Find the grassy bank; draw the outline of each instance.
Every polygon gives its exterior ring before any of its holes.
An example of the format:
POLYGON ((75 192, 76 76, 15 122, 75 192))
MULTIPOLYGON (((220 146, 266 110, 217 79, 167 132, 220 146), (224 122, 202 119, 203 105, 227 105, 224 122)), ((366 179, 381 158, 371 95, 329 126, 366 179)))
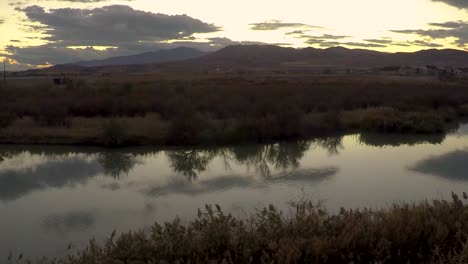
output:
POLYGON ((75 79, 67 85, 53 86, 47 82, 32 84, 10 85, 8 89, 0 90, 0 143, 85 144, 115 146, 152 144, 163 145, 218 144, 244 142, 259 142, 303 138, 356 129, 366 131, 392 133, 440 133, 445 131, 449 125, 460 118, 468 115, 467 81, 443 82, 437 79, 367 76, 291 76, 287 78, 275 76, 217 76, 163 77, 157 75, 144 77, 98 78, 75 79))
MULTIPOLYGON (((43 261, 42 263, 83 264, 118 263, 466 263, 468 259, 468 205, 454 193, 452 201, 443 201, 423 202, 416 204, 396 204, 386 209, 373 210, 367 209, 358 210, 342 209, 338 214, 330 214, 321 207, 310 203, 295 204, 290 212, 280 212, 272 206, 263 209, 246 219, 239 219, 225 213, 217 206, 207 206, 204 211, 199 211, 198 216, 187 224, 182 224, 178 219, 162 225, 156 224, 147 232, 140 231, 125 233, 116 236, 115 231, 103 245, 91 240, 87 248, 79 252, 73 253, 61 260, 53 261, 43 261)), ((11 263, 15 263, 18 256, 11 256, 11 263)))

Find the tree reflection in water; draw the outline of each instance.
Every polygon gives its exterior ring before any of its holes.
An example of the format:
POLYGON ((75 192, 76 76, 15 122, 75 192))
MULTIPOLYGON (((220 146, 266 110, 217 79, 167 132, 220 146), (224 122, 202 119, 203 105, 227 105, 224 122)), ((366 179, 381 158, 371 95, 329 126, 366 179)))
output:
POLYGON ((216 155, 216 151, 206 150, 175 150, 171 151, 167 151, 167 156, 171 163, 171 167, 176 173, 181 174, 187 177, 191 180, 196 179, 198 174, 206 170, 209 163, 216 155))
POLYGON ((244 165, 253 170, 260 175, 264 177, 270 177, 272 168, 281 170, 296 169, 300 167, 300 161, 303 157, 305 152, 313 145, 322 147, 327 149, 332 155, 336 155, 342 147, 341 143, 342 138, 336 138, 322 139, 314 141, 307 141, 285 142, 264 145, 258 144, 243 145, 224 148, 205 150, 175 150, 166 152, 168 158, 171 164, 171 168, 177 173, 186 176, 191 180, 196 179, 198 175, 206 170, 208 165, 213 159, 217 157, 222 159, 226 169, 230 168, 232 162, 236 162, 241 165, 244 165))
POLYGON ((335 156, 340 154, 340 151, 344 149, 342 142, 343 138, 344 137, 328 137, 326 138, 321 138, 314 141, 313 142, 316 147, 320 147, 325 149, 327 150, 329 155, 331 156, 335 156))
POLYGON ((99 154, 97 159, 98 163, 102 166, 105 175, 111 176, 118 179, 121 175, 128 175, 133 169, 137 164, 142 163, 139 159, 135 154, 126 152, 119 152, 103 152, 99 154))

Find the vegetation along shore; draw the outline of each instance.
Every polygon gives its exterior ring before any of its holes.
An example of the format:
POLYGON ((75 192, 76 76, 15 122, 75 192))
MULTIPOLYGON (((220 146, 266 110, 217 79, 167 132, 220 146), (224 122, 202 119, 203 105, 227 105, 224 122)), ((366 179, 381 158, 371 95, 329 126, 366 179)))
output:
POLYGON ((12 82, 7 88, 0 90, 0 143, 97 145, 112 146, 135 145, 181 145, 218 144, 297 139, 355 130, 388 133, 442 133, 459 120, 468 115, 467 80, 447 81, 429 77, 419 78, 399 76, 339 75, 268 74, 257 72, 253 74, 206 74, 202 75, 178 74, 76 78, 62 85, 54 85, 46 78, 12 82))
MULTIPOLYGON (((456 194, 452 194, 453 201, 436 200, 429 202, 394 204, 386 209, 343 209, 334 214, 328 212, 319 204, 304 202, 292 204, 290 212, 283 212, 272 206, 266 207, 247 217, 239 218, 223 212, 219 206, 208 206, 203 210, 199 210, 197 217, 185 224, 179 219, 162 224, 155 223, 150 230, 130 232, 119 234, 115 230, 103 244, 92 239, 85 248, 60 259, 50 260, 44 259, 29 263, 58 264, 159 263, 465 263, 468 258, 468 206, 466 202, 467 195, 463 194, 464 198, 459 198, 456 194)), ((8 258, 10 263, 22 263, 23 256, 11 254, 8 258)))

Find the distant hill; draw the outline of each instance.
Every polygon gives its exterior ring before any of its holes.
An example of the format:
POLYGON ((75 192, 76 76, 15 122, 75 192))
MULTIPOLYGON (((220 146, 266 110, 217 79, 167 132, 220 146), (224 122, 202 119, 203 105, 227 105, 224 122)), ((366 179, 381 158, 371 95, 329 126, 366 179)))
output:
POLYGON ((207 54, 203 52, 196 49, 184 47, 172 49, 166 49, 153 52, 148 52, 134 55, 126 56, 113 57, 105 59, 100 60, 82 61, 75 63, 71 63, 71 65, 89 67, 107 66, 126 65, 156 64, 159 63, 172 61, 176 61, 200 57, 207 54))
POLYGON ((264 67, 268 68, 277 67, 364 67, 368 68, 395 65, 403 65, 414 66, 433 65, 441 67, 451 66, 452 67, 468 67, 468 52, 448 49, 442 50, 433 49, 420 51, 412 53, 386 53, 362 49, 349 49, 341 47, 335 47, 324 49, 306 48, 302 49, 286 48, 268 45, 263 46, 259 45, 239 45, 237 46, 229 46, 215 52, 202 57, 181 62, 171 63, 174 65, 191 67, 218 68, 227 69, 232 68, 255 67, 264 67))
POLYGON ((307 48, 301 49, 287 48, 271 45, 235 45, 226 47, 211 53, 204 53, 195 49, 187 48, 178 48, 171 50, 164 50, 129 56, 111 58, 103 60, 82 62, 64 65, 57 65, 44 69, 27 71, 17 75, 38 75, 63 73, 68 74, 91 74, 96 72, 105 73, 103 72, 113 73, 120 72, 124 73, 167 72, 202 72, 219 70, 223 71, 249 69, 271 70, 280 69, 297 69, 306 71, 313 68, 372 68, 388 66, 422 66, 431 65, 442 68, 451 67, 468 68, 468 52, 450 49, 439 50, 433 49, 409 53, 400 52, 396 53, 387 53, 361 49, 349 49, 341 47, 334 47, 325 49, 307 48))

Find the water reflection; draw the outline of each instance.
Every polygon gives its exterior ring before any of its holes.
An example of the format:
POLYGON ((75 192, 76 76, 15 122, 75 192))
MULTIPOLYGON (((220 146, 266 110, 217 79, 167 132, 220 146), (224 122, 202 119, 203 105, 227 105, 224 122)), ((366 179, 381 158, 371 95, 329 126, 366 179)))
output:
POLYGON ((66 213, 62 215, 52 214, 46 217, 42 224, 42 225, 47 232, 54 232, 62 235, 70 232, 83 231, 87 230, 93 225, 95 221, 95 217, 93 213, 87 212, 69 212, 71 213, 66 213))
POLYGON ((468 181, 468 150, 458 150, 443 155, 437 156, 433 156, 427 159, 421 161, 409 169, 422 173, 433 175, 448 179, 452 181, 468 181))
POLYGON ((447 136, 444 134, 410 134, 406 135, 384 134, 368 133, 364 133, 359 135, 359 141, 364 144, 368 146, 382 147, 386 147, 390 146, 393 147, 397 147, 405 145, 412 146, 422 144, 441 144, 447 136))
POLYGON ((133 169, 137 164, 141 164, 141 161, 135 154, 122 152, 118 152, 112 151, 114 152, 103 152, 99 154, 97 159, 98 163, 103 167, 104 174, 117 178, 123 175, 128 175, 133 169))
POLYGON ((27 168, 22 168, 16 169, 12 168, 0 169, 0 200, 15 200, 37 189, 56 188, 61 188, 67 186, 71 186, 85 182, 86 180, 95 176, 100 172, 100 167, 98 163, 92 161, 88 161, 80 157, 68 157, 60 159, 50 159, 41 164, 27 168))
MULTIPOLYGON (((143 163, 145 155, 156 156, 157 152, 149 149, 123 150, 113 150, 107 151, 88 149, 72 152, 70 148, 63 148, 55 147, 45 148, 33 147, 26 151, 24 147, 9 147, 3 147, 0 153, 0 199, 6 201, 17 199, 33 191, 48 188, 55 188, 72 187, 77 184, 85 184, 89 179, 100 175, 109 176, 115 178, 131 173, 134 167, 143 163)), ((297 170, 306 151, 312 148, 323 147, 332 155, 337 155, 342 147, 342 137, 337 138, 327 138, 310 141, 284 142, 280 143, 263 145, 257 144, 206 149, 176 149, 165 151, 171 169, 178 175, 182 175, 190 181, 196 180, 198 175, 206 171, 211 161, 216 158, 222 158, 226 170, 230 170, 233 163, 245 166, 256 175, 260 175, 266 179, 274 178, 271 170, 297 170)), ((240 179, 238 183, 233 183, 234 175, 232 179, 219 179, 220 182, 207 182, 199 183, 205 191, 210 190, 217 186, 221 189, 225 187, 222 183, 230 182, 226 186, 233 186, 246 184, 244 179, 240 179)), ((118 182, 107 183, 107 189, 115 190, 120 189, 118 182)), ((174 186, 168 186, 166 190, 185 188, 176 181, 174 186)), ((156 192, 167 192, 156 188, 156 192)))
POLYGON ((337 137, 331 137, 321 138, 317 139, 313 142, 316 147, 320 147, 325 149, 327 150, 329 155, 331 156, 335 156, 340 154, 340 151, 344 149, 343 144, 343 137, 339 136, 335 136, 337 137))
POLYGON ((315 183, 329 179, 340 170, 336 167, 326 167, 328 168, 299 170, 283 173, 278 173, 273 175, 268 179, 264 181, 259 181, 252 177, 241 175, 234 175, 226 176, 203 180, 199 180, 196 182, 189 182, 181 179, 172 181, 169 184, 153 186, 144 190, 144 194, 152 198, 174 194, 180 194, 192 196, 202 194, 225 191, 231 189, 238 188, 247 189, 245 188, 259 189, 266 188, 271 183, 284 183, 301 182, 302 184, 306 182, 315 183))
POLYGON ((10 148, 0 152, 0 200, 8 201, 17 199, 33 191, 48 188, 55 188, 72 187, 78 184, 83 184, 90 179, 100 174, 117 178, 122 175, 128 175, 136 165, 141 163, 140 158, 137 154, 122 152, 73 153, 53 147, 50 151, 25 151, 21 148, 15 149, 10 148))
MULTIPOLYGON (((118 150, 86 149, 78 151, 74 148, 60 147, 53 147, 45 148, 38 146, 28 148, 7 146, 0 151, 0 199, 5 201, 17 199, 35 190, 49 188, 61 188, 85 183, 88 179, 101 175, 117 178, 123 175, 129 175, 136 165, 143 165, 144 156, 156 157, 158 151, 146 148, 118 150)), ((300 162, 306 151, 321 148, 326 150, 330 156, 337 156, 343 149, 343 137, 329 137, 306 141, 286 142, 263 145, 259 144, 241 145, 228 147, 204 149, 175 149, 164 151, 171 169, 178 175, 184 176, 188 183, 173 182, 164 189, 152 188, 149 193, 165 193, 171 190, 183 190, 202 173, 208 170, 209 165, 215 158, 223 160, 225 170, 230 170, 233 164, 245 166, 256 175, 262 176, 266 180, 276 178, 272 174, 272 170, 281 170, 284 177, 293 171, 296 175, 288 175, 294 178, 308 173, 300 174, 300 162)), ((359 142, 372 146, 389 146, 412 145, 425 143, 439 144, 445 139, 445 135, 409 135, 403 136, 375 134, 363 134, 358 137, 359 142)), ((433 160, 429 160, 417 165, 414 169, 425 173, 429 171, 436 174, 454 178, 466 177, 463 172, 464 168, 448 168, 454 165, 435 165, 443 162, 445 164, 451 160, 453 164, 464 165, 459 159, 468 158, 463 155, 467 152, 458 152, 433 160), (441 172, 447 166, 447 171, 441 172)), ((232 180, 237 177, 233 175, 231 179, 216 179, 221 182, 197 182, 200 188, 194 192, 211 190, 216 186, 220 189, 230 186, 245 186, 245 179, 239 179, 238 184, 232 180)), ((116 190, 121 188, 117 181, 106 185, 107 189, 116 190)))
POLYGON ((299 167, 299 161, 303 156, 305 151, 310 148, 311 143, 307 141, 294 142, 280 143, 268 145, 251 145, 231 148, 232 155, 236 161, 249 167, 254 168, 256 172, 263 176, 270 176, 271 171, 269 163, 278 169, 295 169, 299 167))
POLYGON ((283 182, 292 182, 296 181, 303 182, 318 182, 326 180, 330 178, 339 172, 339 167, 326 167, 319 169, 312 169, 296 170, 288 172, 280 173, 270 179, 270 181, 283 182))
POLYGON ((255 144, 238 146, 223 148, 196 150, 177 150, 167 151, 167 156, 171 164, 171 168, 177 173, 185 176, 192 180, 197 178, 197 175, 207 170, 207 166, 215 157, 222 157, 226 170, 230 168, 233 161, 254 169, 255 172, 263 176, 270 176, 271 172, 271 165, 277 169, 295 169, 299 167, 299 161, 311 145, 311 141, 299 141, 297 142, 279 143, 275 144, 263 145, 255 144))
POLYGON ((185 176, 191 180, 196 179, 198 174, 206 170, 209 163, 216 155, 215 151, 207 150, 175 150, 167 152, 167 156, 171 164, 171 168, 177 173, 185 176))

